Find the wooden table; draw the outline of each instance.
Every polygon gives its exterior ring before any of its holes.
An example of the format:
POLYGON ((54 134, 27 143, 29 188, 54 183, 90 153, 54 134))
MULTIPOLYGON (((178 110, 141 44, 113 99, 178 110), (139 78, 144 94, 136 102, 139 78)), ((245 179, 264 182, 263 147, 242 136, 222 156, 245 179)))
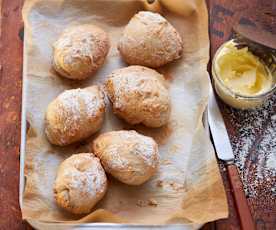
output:
MULTIPOLYGON (((21 111, 22 71, 22 65, 23 61, 22 57, 23 45, 22 41, 23 29, 23 24, 21 16, 21 11, 24 0, 0 0, 0 10, 1 14, 0 27, 0 139, 0 229, 30 229, 31 227, 26 223, 22 221, 20 209, 18 201, 19 167, 20 127, 21 111)), ((211 58, 220 44, 231 37, 232 33, 232 25, 237 23, 250 25, 254 26, 256 19, 264 29, 269 30, 276 34, 276 0, 208 0, 210 21, 211 58)), ((271 194, 272 186, 276 186, 275 178, 271 178, 270 183, 265 183, 257 185, 257 193, 252 197, 248 196, 248 202, 258 229, 276 229, 276 208, 275 193, 271 194)), ((237 229, 241 229, 233 203, 233 199, 223 165, 220 163, 221 172, 223 177, 228 197, 230 213, 229 218, 204 225, 203 229, 216 229, 220 230, 237 229)), ((229 132, 233 143, 241 138, 242 133, 238 129, 239 125, 243 122, 239 112, 234 111, 220 103, 229 132)), ((242 175, 253 167, 255 163, 253 155, 262 154, 259 148, 253 148, 249 152, 245 165, 240 168, 240 172, 242 175)), ((264 123, 267 125, 271 116, 276 113, 276 107, 274 106, 269 110, 268 121, 264 123)), ((244 185, 250 190, 254 181, 249 178, 244 178, 248 184, 244 185)), ((256 132, 256 139, 261 143, 263 132, 256 132)), ((274 153, 276 152, 275 143, 276 141, 274 137, 274 153)), ((272 103, 276 105, 276 99, 272 103)))

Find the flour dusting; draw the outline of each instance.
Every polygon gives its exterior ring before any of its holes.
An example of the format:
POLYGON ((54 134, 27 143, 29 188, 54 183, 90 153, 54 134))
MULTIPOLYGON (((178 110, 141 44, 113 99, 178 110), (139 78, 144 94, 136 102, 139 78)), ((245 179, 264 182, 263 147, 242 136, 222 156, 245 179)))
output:
POLYGON ((256 197, 266 195, 271 196, 276 196, 276 119, 276 94, 274 94, 272 98, 266 102, 264 106, 258 109, 245 111, 233 109, 227 106, 226 110, 230 115, 230 122, 231 126, 229 127, 232 145, 235 156, 235 162, 239 169, 247 197, 256 197), (234 130, 235 134, 230 132, 234 130))
POLYGON ((104 171, 99 162, 98 158, 93 157, 90 153, 83 153, 81 154, 77 154, 72 157, 68 159, 74 162, 75 167, 71 167, 65 168, 64 175, 63 175, 68 181, 68 188, 75 190, 79 193, 78 196, 83 196, 88 197, 93 200, 99 193, 103 192, 105 188, 106 178, 104 171), (81 170, 80 171, 79 166, 81 168, 84 163, 88 165, 81 170))

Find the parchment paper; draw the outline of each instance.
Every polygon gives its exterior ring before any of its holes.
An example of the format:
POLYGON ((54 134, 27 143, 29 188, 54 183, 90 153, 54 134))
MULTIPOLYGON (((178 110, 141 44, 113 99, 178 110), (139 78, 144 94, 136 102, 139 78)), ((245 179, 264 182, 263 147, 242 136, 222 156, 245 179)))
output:
POLYGON ((67 89, 85 87, 94 84, 101 84, 112 70, 126 65, 121 59, 116 47, 124 27, 135 13, 142 9, 142 4, 138 1, 60 0, 42 1, 26 0, 23 12, 25 27, 24 71, 25 105, 29 127, 27 135, 25 157, 25 174, 26 180, 22 206, 23 219, 51 222, 62 222, 75 221, 71 223, 92 222, 155 224, 180 223, 190 224, 207 222, 228 216, 227 202, 224 189, 211 143, 202 125, 202 116, 207 104, 208 97, 209 77, 206 69, 209 56, 208 21, 206 6, 204 0, 197 0, 197 8, 195 13, 186 19, 168 12, 163 14, 179 31, 184 41, 184 51, 183 58, 157 70, 164 74, 168 82, 172 103, 172 112, 169 124, 159 129, 151 129, 140 126, 132 127, 115 117, 108 104, 104 125, 100 132, 84 142, 66 147, 57 147, 49 144, 44 133, 44 116, 47 106, 58 94, 67 89), (128 186, 121 183, 109 176, 109 186, 107 194, 102 201, 98 203, 89 215, 83 216, 72 215, 58 208, 55 203, 52 189, 58 165, 71 154, 89 151, 91 140, 101 132, 121 129, 135 129, 144 134, 151 136, 158 142, 161 159, 161 163, 158 173, 148 182, 141 186, 128 186), (93 23, 108 32, 111 40, 111 49, 104 65, 96 74, 88 80, 80 82, 75 82, 59 77, 52 68, 52 45, 66 26, 84 23, 93 23), (151 198, 157 202, 157 206, 149 205, 151 198))

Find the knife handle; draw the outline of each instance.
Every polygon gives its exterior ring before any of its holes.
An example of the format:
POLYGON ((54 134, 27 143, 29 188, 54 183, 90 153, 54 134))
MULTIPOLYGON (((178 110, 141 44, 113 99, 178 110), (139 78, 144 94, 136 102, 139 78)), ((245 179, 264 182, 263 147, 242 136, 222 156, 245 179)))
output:
POLYGON ((227 170, 232 190, 234 197, 235 202, 239 217, 242 229, 245 230, 254 230, 256 229, 248 204, 243 190, 243 186, 237 169, 236 165, 232 164, 228 164, 227 166, 227 170))

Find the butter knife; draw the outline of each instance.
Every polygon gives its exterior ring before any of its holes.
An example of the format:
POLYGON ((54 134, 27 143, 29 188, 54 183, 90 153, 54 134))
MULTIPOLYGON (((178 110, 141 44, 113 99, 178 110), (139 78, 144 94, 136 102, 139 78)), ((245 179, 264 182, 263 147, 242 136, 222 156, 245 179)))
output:
POLYGON ((243 186, 238 172, 237 168, 234 163, 234 156, 230 141, 225 125, 223 118, 218 106, 214 93, 212 86, 210 86, 209 98, 208 105, 208 121, 214 144, 218 158, 225 163, 231 187, 235 202, 236 207, 240 221, 241 226, 243 230, 256 230, 255 225, 251 215, 249 207, 243 190, 243 186))

